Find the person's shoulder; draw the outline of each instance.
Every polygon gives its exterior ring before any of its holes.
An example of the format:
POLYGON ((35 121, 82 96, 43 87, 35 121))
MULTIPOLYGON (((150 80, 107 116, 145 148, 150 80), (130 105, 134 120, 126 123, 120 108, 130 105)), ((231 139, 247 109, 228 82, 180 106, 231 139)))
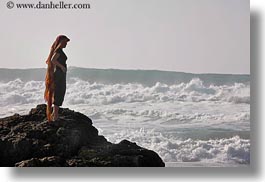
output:
POLYGON ((62 51, 63 50, 59 48, 59 49, 56 50, 55 53, 59 53, 59 55, 62 51))

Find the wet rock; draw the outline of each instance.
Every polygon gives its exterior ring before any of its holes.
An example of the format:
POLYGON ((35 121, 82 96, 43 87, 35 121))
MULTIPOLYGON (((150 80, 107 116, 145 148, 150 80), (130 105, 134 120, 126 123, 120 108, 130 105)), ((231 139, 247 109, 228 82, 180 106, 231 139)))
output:
POLYGON ((73 111, 67 108, 60 108, 59 112, 60 118, 54 122, 47 122, 46 115, 46 105, 42 104, 33 109, 26 115, 22 115, 16 114, 12 116, 0 119, 0 153, 0 166, 35 167, 33 166, 46 167, 51 166, 64 167, 68 166, 69 167, 106 167, 117 166, 136 167, 151 166, 164 167, 165 165, 161 158, 153 151, 145 149, 130 141, 124 140, 117 144, 113 144, 107 141, 104 136, 98 135, 98 131, 92 124, 91 119, 81 113, 73 111))

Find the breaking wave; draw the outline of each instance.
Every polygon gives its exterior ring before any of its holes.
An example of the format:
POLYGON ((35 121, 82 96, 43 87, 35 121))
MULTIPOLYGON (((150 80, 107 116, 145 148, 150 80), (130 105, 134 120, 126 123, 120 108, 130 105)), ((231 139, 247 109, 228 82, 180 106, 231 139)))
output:
POLYGON ((116 135, 109 135, 108 139, 112 142, 117 143, 123 139, 127 139, 157 152, 162 158, 166 162, 195 162, 218 163, 250 164, 250 139, 243 139, 238 136, 236 136, 229 138, 224 138, 204 140, 192 139, 184 139, 168 137, 164 136, 162 133, 156 132, 152 130, 144 130, 143 128, 138 130, 125 130, 115 134, 116 135))
MULTIPOLYGON (((98 103, 105 104, 112 104, 124 102, 126 103, 141 102, 173 102, 177 101, 190 102, 202 102, 206 101, 221 102, 229 102, 237 104, 250 104, 250 89, 249 85, 239 83, 229 86, 226 85, 218 86, 213 85, 205 86, 200 79, 196 78, 187 83, 183 83, 172 85, 163 84, 158 82, 154 85, 150 87, 135 83, 121 84, 117 84, 109 85, 111 84, 92 83, 75 78, 71 78, 67 85, 66 101, 69 105, 98 103)), ((18 79, 5 83, 0 83, 0 93, 1 105, 34 103, 43 102, 44 82, 42 81, 32 81, 24 82, 18 79)))

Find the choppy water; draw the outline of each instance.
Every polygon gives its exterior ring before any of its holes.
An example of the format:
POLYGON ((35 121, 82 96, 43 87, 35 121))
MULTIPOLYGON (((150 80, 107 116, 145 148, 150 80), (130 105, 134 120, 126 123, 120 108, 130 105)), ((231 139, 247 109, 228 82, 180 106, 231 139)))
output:
MULTIPOLYGON (((67 107, 88 115, 99 130, 109 141, 116 143, 123 139, 128 139, 142 146, 155 151, 161 156, 164 161, 170 163, 175 162, 180 163, 191 162, 195 165, 200 164, 212 166, 216 165, 231 166, 250 164, 250 75, 193 74, 173 72, 154 71, 106 70, 75 68, 69 68, 67 76, 67 91, 63 107, 67 107)), ((0 68, 0 118, 16 113, 25 114, 33 107, 44 102, 43 98, 45 69, 8 70, 0 68)))

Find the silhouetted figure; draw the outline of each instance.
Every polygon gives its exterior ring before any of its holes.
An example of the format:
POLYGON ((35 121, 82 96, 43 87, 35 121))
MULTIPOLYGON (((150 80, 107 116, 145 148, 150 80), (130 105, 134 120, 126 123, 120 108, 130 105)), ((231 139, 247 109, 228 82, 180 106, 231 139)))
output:
POLYGON ((48 65, 48 66, 45 79, 45 84, 46 88, 45 89, 44 98, 47 103, 47 108, 46 112, 48 121, 54 121, 58 119, 58 114, 59 108, 62 104, 63 103, 66 90, 66 77, 67 67, 66 63, 67 57, 63 51, 63 48, 65 48, 70 39, 68 38, 64 35, 59 35, 56 39, 51 48, 50 53, 46 61, 48 65), (52 113, 52 104, 54 104, 54 108, 52 113))

